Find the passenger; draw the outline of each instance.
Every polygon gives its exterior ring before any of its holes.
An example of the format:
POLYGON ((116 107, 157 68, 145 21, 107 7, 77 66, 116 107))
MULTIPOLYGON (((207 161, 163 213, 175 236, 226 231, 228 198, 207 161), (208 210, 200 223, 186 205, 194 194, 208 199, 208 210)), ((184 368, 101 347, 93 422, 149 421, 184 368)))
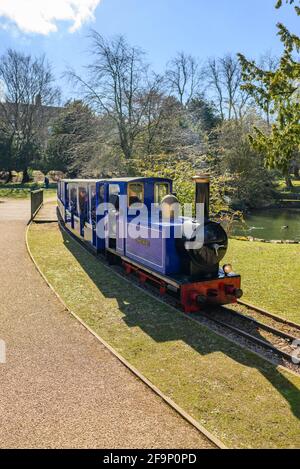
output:
POLYGON ((96 225, 96 192, 97 191, 93 190, 91 196, 91 218, 92 224, 96 225))
POLYGON ((80 214, 81 218, 84 222, 88 220, 88 195, 86 190, 84 189, 80 189, 79 196, 79 202, 80 214))
POLYGON ((44 179, 45 188, 48 189, 49 187, 49 179, 46 175, 44 179))
POLYGON ((72 188, 71 191, 71 198, 70 205, 71 211, 73 214, 77 214, 77 196, 76 192, 77 192, 75 188, 72 188))

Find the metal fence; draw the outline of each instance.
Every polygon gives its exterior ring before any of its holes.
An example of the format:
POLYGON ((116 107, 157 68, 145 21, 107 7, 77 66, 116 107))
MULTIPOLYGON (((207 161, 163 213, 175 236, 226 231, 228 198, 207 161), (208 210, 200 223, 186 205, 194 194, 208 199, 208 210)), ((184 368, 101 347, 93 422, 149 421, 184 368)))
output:
POLYGON ((43 204, 43 189, 38 189, 40 190, 31 191, 31 220, 32 220, 39 210, 43 204))

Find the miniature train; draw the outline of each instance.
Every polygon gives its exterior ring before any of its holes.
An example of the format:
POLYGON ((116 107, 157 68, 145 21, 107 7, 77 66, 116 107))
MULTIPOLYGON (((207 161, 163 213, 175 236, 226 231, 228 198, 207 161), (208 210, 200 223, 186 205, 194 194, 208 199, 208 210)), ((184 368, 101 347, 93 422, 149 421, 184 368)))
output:
POLYGON ((172 180, 165 178, 146 178, 138 177, 107 179, 63 179, 58 184, 58 208, 61 220, 67 229, 78 237, 96 252, 102 252, 112 260, 122 263, 127 273, 136 272, 141 282, 152 281, 158 286, 162 295, 168 292, 177 297, 186 313, 197 312, 206 304, 227 304, 236 302, 242 295, 240 275, 234 273, 230 264, 219 266, 226 253, 228 245, 228 237, 221 225, 209 219, 209 178, 205 176, 198 176, 194 178, 196 186, 196 204, 203 208, 203 221, 190 217, 182 216, 174 207, 179 206, 178 201, 172 190, 172 180), (202 240, 197 241, 197 234, 202 228, 202 240), (187 225, 190 233, 186 234, 187 225))

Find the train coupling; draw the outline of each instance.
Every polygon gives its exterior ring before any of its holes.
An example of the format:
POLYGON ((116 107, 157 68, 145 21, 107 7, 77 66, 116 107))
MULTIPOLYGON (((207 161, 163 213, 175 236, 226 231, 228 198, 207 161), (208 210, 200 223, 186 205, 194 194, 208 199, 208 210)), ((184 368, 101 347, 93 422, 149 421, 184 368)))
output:
POLYGON ((229 285, 228 285, 226 286, 225 287, 225 293, 230 296, 237 297, 235 298, 240 299, 243 295, 243 290, 241 288, 237 288, 233 286, 229 285))

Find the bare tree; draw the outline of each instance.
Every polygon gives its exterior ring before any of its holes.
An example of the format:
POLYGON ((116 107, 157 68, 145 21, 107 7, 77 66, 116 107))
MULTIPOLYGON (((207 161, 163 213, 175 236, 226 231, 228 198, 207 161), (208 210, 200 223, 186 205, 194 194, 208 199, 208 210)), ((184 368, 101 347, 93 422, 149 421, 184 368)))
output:
POLYGON ((188 55, 183 52, 179 52, 168 64, 168 67, 166 73, 166 81, 170 90, 179 100, 182 105, 188 103, 199 91, 201 79, 201 74, 199 65, 196 59, 190 55, 188 55))
POLYGON ((141 103, 145 111, 142 121, 144 131, 142 135, 142 149, 147 156, 158 151, 161 143, 161 133, 164 121, 170 118, 169 108, 167 105, 168 97, 165 95, 163 85, 163 78, 157 75, 153 80, 150 87, 141 97, 141 103))
POLYGON ((215 101, 219 111, 221 119, 240 119, 243 117, 249 101, 249 95, 245 91, 241 89, 242 79, 240 65, 238 59, 229 54, 228 54, 221 58, 212 58, 208 59, 205 69, 205 73, 207 81, 207 85, 206 89, 215 101))
POLYGON ((221 119, 223 120, 225 119, 224 96, 224 90, 223 86, 221 68, 219 62, 216 58, 208 58, 207 64, 205 68, 207 80, 208 82, 207 86, 208 90, 212 93, 212 98, 216 101, 217 107, 219 111, 221 119))
POLYGON ((241 73, 239 64, 238 60, 234 58, 230 55, 226 55, 226 56, 220 59, 221 71, 223 79, 224 86, 227 93, 226 103, 228 110, 228 119, 230 120, 234 112, 235 118, 239 117, 237 109, 240 103, 237 96, 240 89, 241 79, 241 73))
MULTIPOLYGON (((267 51, 260 57, 259 66, 260 68, 265 71, 274 72, 277 70, 280 62, 279 58, 275 56, 270 52, 272 51, 267 51)), ((264 110, 261 110, 264 112, 268 125, 272 124, 271 123, 272 108, 272 104, 270 100, 266 99, 265 102, 264 110)))
POLYGON ((0 79, 3 85, 3 89, 4 100, 0 101, 0 111, 2 119, 5 124, 6 130, 9 136, 11 153, 15 152, 15 163, 19 168, 23 170, 23 182, 28 181, 28 166, 34 159, 38 152, 41 141, 41 130, 45 123, 44 120, 47 106, 52 105, 58 101, 60 96, 59 90, 54 84, 54 78, 51 69, 44 56, 37 58, 9 49, 6 54, 1 57, 0 62, 0 79))
POLYGON ((142 122, 152 97, 153 84, 148 75, 148 66, 145 62, 143 52, 139 49, 128 44, 122 35, 108 41, 93 30, 91 34, 92 46, 91 52, 95 58, 94 62, 87 67, 88 75, 87 80, 71 71, 68 75, 79 84, 82 90, 84 99, 101 115, 107 115, 114 121, 117 128, 120 147, 126 159, 130 161, 133 156, 135 142, 142 131, 142 122))

